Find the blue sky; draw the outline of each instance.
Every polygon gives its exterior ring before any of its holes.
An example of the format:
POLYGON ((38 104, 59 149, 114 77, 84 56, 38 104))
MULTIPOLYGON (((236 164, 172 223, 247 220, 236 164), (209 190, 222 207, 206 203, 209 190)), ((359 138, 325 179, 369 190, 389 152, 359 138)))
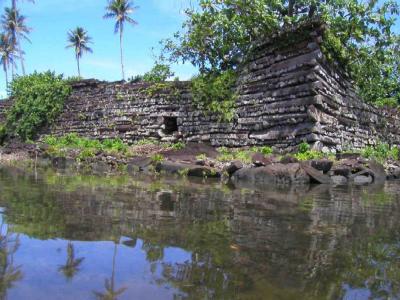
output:
MULTIPOLYGON (((30 36, 32 43, 24 42, 23 47, 26 53, 26 66, 27 72, 52 70, 69 76, 77 74, 73 49, 65 49, 68 30, 74 28, 79 25, 87 29, 94 42, 92 46, 94 53, 84 55, 81 64, 81 73, 84 78, 96 78, 104 80, 121 80, 119 57, 119 42, 118 35, 114 35, 114 21, 102 19, 107 0, 36 0, 36 5, 25 1, 20 1, 20 11, 29 18, 27 22, 33 30, 30 36)), ((154 62, 152 51, 152 47, 157 47, 160 40, 170 36, 180 28, 184 19, 182 9, 190 4, 191 0, 136 0, 135 4, 141 8, 132 16, 139 22, 138 26, 127 26, 125 30, 125 67, 127 77, 138 74, 142 74, 150 69, 154 62)), ((191 65, 181 65, 173 67, 176 75, 183 79, 188 79, 197 72, 191 65)), ((4 97, 5 85, 4 74, 0 73, 0 94, 4 97)), ((12 1, 2 0, 1 10, 12 1)))

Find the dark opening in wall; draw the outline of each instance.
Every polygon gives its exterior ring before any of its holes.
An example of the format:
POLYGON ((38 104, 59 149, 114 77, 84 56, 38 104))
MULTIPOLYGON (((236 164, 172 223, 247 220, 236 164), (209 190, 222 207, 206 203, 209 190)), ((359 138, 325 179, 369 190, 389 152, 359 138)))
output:
POLYGON ((177 118, 175 117, 164 117, 164 133, 167 135, 171 135, 178 130, 177 118))

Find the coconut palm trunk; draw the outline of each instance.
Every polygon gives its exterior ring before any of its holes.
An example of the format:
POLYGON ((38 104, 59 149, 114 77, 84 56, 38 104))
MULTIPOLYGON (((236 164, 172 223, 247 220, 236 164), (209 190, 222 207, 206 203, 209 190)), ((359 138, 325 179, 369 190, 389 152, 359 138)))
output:
POLYGON ((121 65, 122 75, 122 79, 125 80, 124 62, 123 59, 123 30, 121 26, 120 28, 120 53, 121 65))
POLYGON ((77 65, 78 72, 78 76, 81 77, 80 67, 80 63, 79 56, 77 53, 76 57, 77 65))
POLYGON ((6 89, 8 86, 8 73, 7 68, 4 64, 3 68, 5 73, 6 85, 6 89))
POLYGON ((19 56, 21 67, 22 73, 25 77, 26 73, 25 70, 24 57, 20 42, 20 40, 21 39, 17 38, 17 45, 16 45, 19 56))

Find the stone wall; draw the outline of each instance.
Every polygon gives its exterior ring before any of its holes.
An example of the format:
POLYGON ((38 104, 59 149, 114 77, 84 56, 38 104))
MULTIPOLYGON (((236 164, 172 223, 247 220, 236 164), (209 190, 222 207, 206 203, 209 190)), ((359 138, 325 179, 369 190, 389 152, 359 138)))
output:
POLYGON ((227 146, 232 147, 258 145, 268 145, 284 150, 293 150, 302 140, 314 144, 316 148, 338 150, 362 147, 375 144, 379 141, 400 145, 400 113, 396 110, 391 111, 373 107, 363 102, 358 96, 350 80, 340 71, 330 65, 322 53, 320 45, 323 40, 324 27, 315 23, 270 38, 255 46, 248 59, 248 63, 242 68, 237 86, 236 114, 231 123, 221 123, 218 116, 203 112, 194 105, 188 82, 173 82, 165 86, 153 86, 142 83, 103 82, 94 80, 84 80, 73 85, 73 93, 67 101, 65 110, 52 127, 45 132, 59 135, 74 132, 87 137, 104 139, 118 137, 130 143, 145 138, 152 138, 168 141, 181 140, 199 142, 209 142, 215 146, 227 146))

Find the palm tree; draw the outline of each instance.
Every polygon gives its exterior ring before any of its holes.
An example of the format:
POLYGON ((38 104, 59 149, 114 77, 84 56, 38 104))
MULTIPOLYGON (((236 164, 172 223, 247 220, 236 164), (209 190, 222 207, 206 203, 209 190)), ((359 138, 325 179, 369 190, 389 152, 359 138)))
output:
POLYGON ((79 266, 80 266, 84 259, 85 258, 75 258, 75 250, 73 244, 70 242, 68 242, 67 249, 67 260, 65 264, 59 267, 59 271, 63 273, 67 280, 71 280, 76 274, 79 270, 79 266))
POLYGON ((114 251, 112 265, 112 272, 110 280, 109 278, 105 279, 105 291, 106 292, 102 293, 95 291, 94 292, 95 297, 100 300, 117 300, 118 296, 119 296, 125 292, 127 288, 125 287, 124 287, 117 289, 115 285, 115 266, 116 262, 117 250, 118 245, 117 242, 114 242, 114 251))
POLYGON ((9 8, 5 8, 5 12, 1 19, 2 26, 5 31, 8 35, 14 44, 14 48, 17 50, 21 64, 22 73, 25 75, 25 70, 23 52, 21 46, 21 40, 22 38, 30 42, 28 35, 32 30, 26 26, 26 17, 20 14, 17 9, 9 8))
POLYGON ((86 52, 93 53, 92 49, 87 45, 91 43, 92 38, 89 36, 87 31, 81 27, 77 27, 75 30, 71 30, 68 34, 68 39, 69 45, 65 48, 74 48, 75 50, 76 62, 77 60, 78 73, 79 77, 81 76, 80 69, 80 59, 85 51, 86 52))
POLYGON ((120 43, 121 71, 122 69, 122 79, 125 80, 125 76, 123 58, 123 37, 124 27, 125 21, 133 25, 139 24, 133 19, 129 15, 139 8, 138 6, 134 6, 133 1, 129 0, 109 0, 108 6, 106 8, 107 13, 102 17, 106 19, 112 18, 116 20, 114 33, 116 34, 119 33, 120 43))
POLYGON ((0 63, 3 67, 3 69, 5 73, 6 82, 6 86, 8 86, 8 70, 10 66, 14 66, 15 64, 15 49, 13 43, 11 43, 10 39, 6 34, 2 33, 1 35, 0 33, 0 63))
MULTIPOLYGON (((15 9, 17 8, 17 0, 13 0, 11 1, 12 3, 12 8, 15 9)), ((26 0, 33 3, 35 3, 35 1, 33 0, 26 0)))

